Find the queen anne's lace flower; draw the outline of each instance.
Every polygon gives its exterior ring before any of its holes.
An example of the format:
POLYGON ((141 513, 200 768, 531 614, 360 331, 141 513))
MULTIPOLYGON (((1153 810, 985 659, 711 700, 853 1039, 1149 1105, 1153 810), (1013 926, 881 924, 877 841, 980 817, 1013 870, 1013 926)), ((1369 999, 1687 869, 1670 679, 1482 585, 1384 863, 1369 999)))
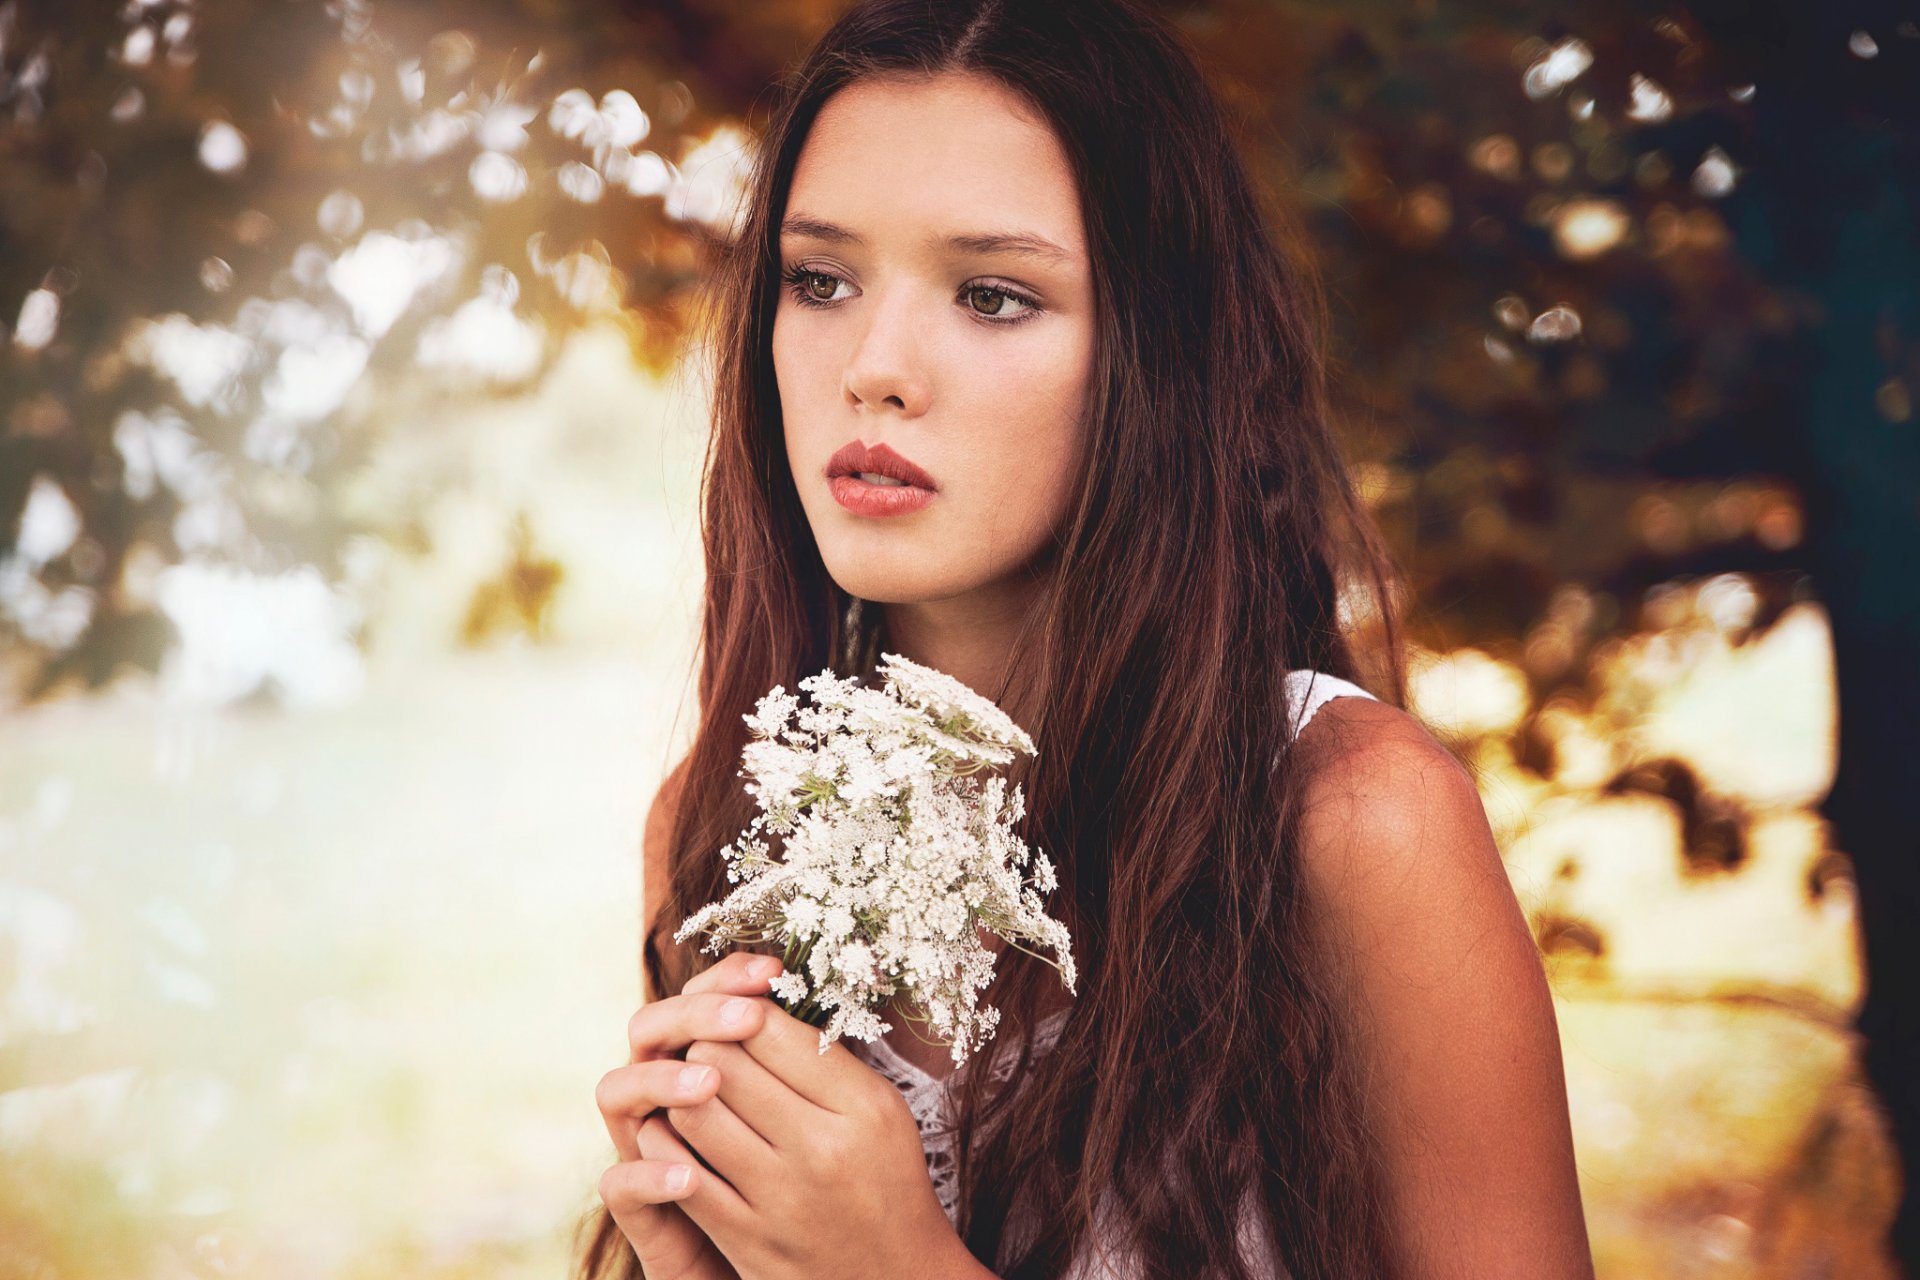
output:
POLYGON ((686 918, 675 940, 706 932, 705 949, 718 953, 730 942, 781 942, 786 970, 771 991, 797 1016, 821 1027, 820 1052, 844 1033, 871 1042, 892 1028, 877 1011, 902 994, 910 1021, 926 1024, 949 1043, 956 1066, 988 1041, 1000 1021, 998 1009, 977 1004, 975 993, 991 982, 995 957, 978 939, 982 929, 1018 946, 1022 940, 1051 949, 1066 988, 1074 992, 1077 979, 1067 928, 1045 914, 1041 896, 1058 886, 1053 864, 1011 831, 1024 814, 1022 791, 999 776, 971 776, 1035 750, 1033 742, 997 705, 943 673, 886 653, 878 689, 823 671, 798 682, 808 704, 776 685, 745 718, 753 736, 742 752, 742 773, 760 811, 737 839, 720 851, 735 889, 686 918), (770 855, 762 831, 783 837, 780 856, 770 855))

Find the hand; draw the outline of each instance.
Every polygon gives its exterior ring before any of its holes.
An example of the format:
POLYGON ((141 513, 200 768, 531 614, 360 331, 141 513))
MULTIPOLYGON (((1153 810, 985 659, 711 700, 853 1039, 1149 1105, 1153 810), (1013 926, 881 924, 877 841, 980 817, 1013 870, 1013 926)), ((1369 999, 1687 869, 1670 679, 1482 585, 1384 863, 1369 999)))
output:
POLYGON ((697 1100, 680 1098, 666 1108, 672 1129, 704 1159, 678 1205, 745 1280, 813 1280, 824 1275, 859 1280, 953 1274, 990 1275, 972 1260, 939 1203, 926 1167, 921 1135, 906 1101, 892 1085, 838 1042, 819 1053, 819 1032, 764 997, 749 999, 741 1023, 714 1036, 716 1021, 706 1005, 655 1006, 663 1037, 693 1036, 685 1061, 715 1068, 720 1086, 697 1100))
POLYGON ((631 1063, 603 1075, 595 1095, 620 1159, 600 1179, 599 1194, 633 1248, 648 1280, 737 1280, 739 1275, 675 1202, 690 1194, 691 1184, 675 1187, 670 1180, 677 1167, 693 1173, 697 1163, 676 1138, 659 1108, 702 1101, 714 1095, 719 1077, 709 1069, 705 1080, 683 1087, 678 1076, 687 1065, 676 1057, 694 1030, 718 1038, 749 1035, 748 1024, 727 1028, 717 1021, 716 1012, 729 996, 764 993, 781 968, 776 959, 738 951, 690 979, 680 995, 646 1005, 629 1023, 631 1063))

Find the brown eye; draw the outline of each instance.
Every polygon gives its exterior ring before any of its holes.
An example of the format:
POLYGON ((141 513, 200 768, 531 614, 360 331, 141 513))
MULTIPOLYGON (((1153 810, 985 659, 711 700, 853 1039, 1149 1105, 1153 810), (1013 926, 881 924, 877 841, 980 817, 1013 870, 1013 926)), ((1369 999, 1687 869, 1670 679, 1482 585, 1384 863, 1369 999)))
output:
POLYGON ((808 272, 806 276, 805 286, 810 295, 821 301, 830 301, 838 282, 835 278, 818 272, 808 272), (824 281, 825 293, 820 293, 818 288, 824 281))
POLYGON ((983 286, 977 286, 968 290, 970 300, 976 300, 983 296, 996 302, 989 311, 976 307, 983 315, 998 316, 1005 314, 999 303, 1016 301, 1011 295, 1001 290, 983 286))

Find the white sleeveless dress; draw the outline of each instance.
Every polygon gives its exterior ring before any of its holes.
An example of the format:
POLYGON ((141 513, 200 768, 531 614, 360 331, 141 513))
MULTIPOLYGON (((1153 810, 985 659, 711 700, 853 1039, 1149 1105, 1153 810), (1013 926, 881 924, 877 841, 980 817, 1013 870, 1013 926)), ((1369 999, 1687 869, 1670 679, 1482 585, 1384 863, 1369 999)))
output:
MULTIPOLYGON (((884 1038, 869 1044, 849 1036, 841 1043, 892 1083, 904 1096, 920 1128, 929 1171, 938 1198, 949 1219, 957 1222, 958 1192, 951 1131, 942 1115, 953 1084, 965 1065, 945 1077, 934 1077, 900 1055, 884 1038)), ((1284 682, 1293 734, 1297 736, 1325 702, 1341 696, 1375 697, 1351 681, 1317 671, 1297 670, 1288 673, 1284 682)), ((1143 1271, 1109 1255, 1110 1251, 1077 1254, 1063 1280, 1131 1280, 1143 1271)), ((1255 1274, 1285 1280, 1286 1272, 1273 1270, 1272 1250, 1264 1248, 1244 1211, 1240 1246, 1255 1274)), ((1069 1010, 1061 1009, 1038 1022, 1033 1036, 1039 1054, 1053 1045, 1069 1010)), ((1012 1063, 1002 1058, 992 1080, 1003 1085, 1012 1063)), ((1018 1237, 1017 1224, 1009 1224, 1008 1237, 1018 1237)))

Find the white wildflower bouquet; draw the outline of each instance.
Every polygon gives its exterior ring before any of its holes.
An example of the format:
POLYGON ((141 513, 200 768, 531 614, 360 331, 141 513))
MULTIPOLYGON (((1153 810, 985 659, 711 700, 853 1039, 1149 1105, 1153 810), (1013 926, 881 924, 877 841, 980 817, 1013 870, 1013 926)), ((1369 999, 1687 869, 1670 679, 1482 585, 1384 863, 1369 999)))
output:
POLYGON ((871 1042, 892 1028, 878 1012, 900 994, 909 1023, 930 1024, 960 1065, 992 1036, 999 1010, 976 1005, 975 992, 991 982, 996 955, 979 940, 980 927, 1055 966, 1070 992, 1077 987, 1067 928, 1044 913, 1041 895, 1057 887, 1053 864, 1010 830, 1025 811, 1021 791, 1000 776, 971 776, 1035 750, 1032 740, 997 705, 941 672, 886 653, 876 673, 885 679, 877 689, 824 671, 799 681, 811 705, 776 685, 745 718, 753 735, 742 752, 742 775, 760 810, 743 833, 721 851, 736 889, 688 916, 674 937, 708 933, 705 949, 718 953, 730 943, 781 943, 786 971, 773 985, 773 995, 792 1015, 822 1028, 820 1052, 843 1033, 871 1042), (762 832, 783 836, 780 857, 770 852, 762 832), (1057 961, 1031 950, 1023 941, 1050 948, 1057 961))

